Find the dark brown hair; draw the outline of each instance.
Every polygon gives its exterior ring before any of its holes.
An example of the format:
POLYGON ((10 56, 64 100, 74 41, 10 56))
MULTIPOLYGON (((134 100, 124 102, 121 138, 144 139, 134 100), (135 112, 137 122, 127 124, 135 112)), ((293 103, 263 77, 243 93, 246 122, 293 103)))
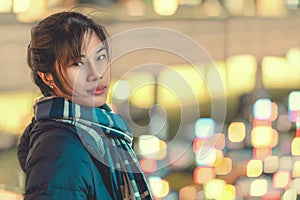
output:
POLYGON ((77 12, 61 12, 52 15, 39 22, 39 23, 31 29, 31 41, 28 46, 27 55, 27 62, 32 71, 33 79, 35 83, 40 89, 43 95, 46 96, 53 94, 53 90, 43 82, 37 72, 49 73, 53 75, 54 82, 62 91, 67 92, 66 88, 64 88, 62 83, 65 79, 62 72, 70 61, 76 61, 80 58, 83 39, 85 34, 94 32, 108 49, 110 48, 107 42, 108 35, 104 26, 82 14, 77 12))

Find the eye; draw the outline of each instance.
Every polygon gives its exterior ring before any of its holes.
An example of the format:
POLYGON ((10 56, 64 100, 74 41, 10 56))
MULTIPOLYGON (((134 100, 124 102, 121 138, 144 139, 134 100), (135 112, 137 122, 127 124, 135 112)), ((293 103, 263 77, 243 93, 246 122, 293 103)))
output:
POLYGON ((101 61, 106 60, 107 56, 104 54, 101 55, 97 57, 97 61, 101 61))
POLYGON ((81 62, 75 62, 70 65, 74 66, 79 67, 84 65, 84 63, 80 61, 81 62))

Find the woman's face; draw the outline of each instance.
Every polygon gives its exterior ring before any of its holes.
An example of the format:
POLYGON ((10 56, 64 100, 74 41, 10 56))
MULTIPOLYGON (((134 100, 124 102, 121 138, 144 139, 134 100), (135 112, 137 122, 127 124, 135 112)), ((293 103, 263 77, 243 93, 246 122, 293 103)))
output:
POLYGON ((93 31, 91 35, 86 34, 83 40, 83 45, 81 55, 81 59, 75 62, 74 61, 70 62, 66 68, 63 75, 66 80, 61 82, 65 83, 64 84, 64 88, 72 88, 72 95, 67 94, 56 87, 54 89, 55 94, 66 98, 78 104, 91 107, 97 107, 101 106, 106 102, 107 96, 108 91, 110 83, 110 69, 106 47, 104 45, 93 31))

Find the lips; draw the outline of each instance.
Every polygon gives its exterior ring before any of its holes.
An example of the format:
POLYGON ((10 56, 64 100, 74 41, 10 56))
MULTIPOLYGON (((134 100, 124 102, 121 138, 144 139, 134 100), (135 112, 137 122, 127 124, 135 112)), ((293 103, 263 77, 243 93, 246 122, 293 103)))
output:
POLYGON ((99 86, 95 88, 87 91, 89 93, 95 95, 99 95, 103 94, 106 90, 107 87, 105 86, 99 86))

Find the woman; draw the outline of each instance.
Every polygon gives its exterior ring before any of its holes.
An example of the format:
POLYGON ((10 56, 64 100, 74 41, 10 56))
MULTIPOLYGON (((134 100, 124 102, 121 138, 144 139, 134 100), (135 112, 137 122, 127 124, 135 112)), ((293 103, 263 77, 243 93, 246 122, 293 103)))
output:
POLYGON ((86 16, 75 12, 62 12, 50 16, 41 21, 37 26, 33 27, 31 34, 31 41, 28 47, 27 63, 32 71, 34 82, 40 89, 44 97, 38 100, 34 106, 34 118, 21 137, 18 149, 18 157, 22 168, 26 174, 25 200, 55 200, 122 199, 152 199, 149 189, 132 148, 132 136, 128 127, 123 119, 106 104, 108 90, 110 83, 109 49, 105 28, 86 16))

